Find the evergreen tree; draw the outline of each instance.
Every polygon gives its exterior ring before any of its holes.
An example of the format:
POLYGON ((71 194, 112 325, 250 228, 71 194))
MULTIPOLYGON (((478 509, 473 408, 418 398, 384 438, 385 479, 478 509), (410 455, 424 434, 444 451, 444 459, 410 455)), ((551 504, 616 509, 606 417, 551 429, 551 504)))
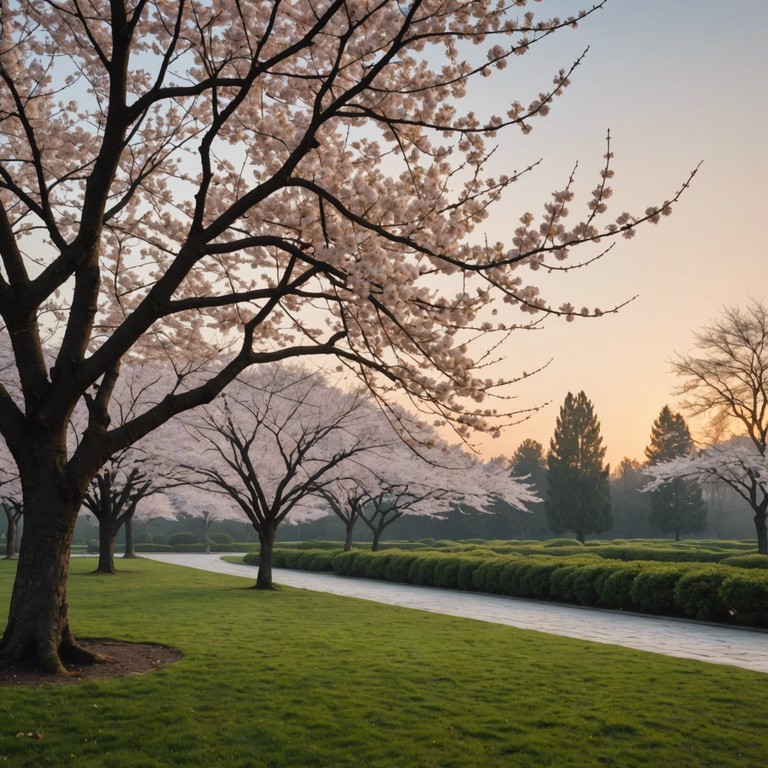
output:
POLYGON ((642 491, 650 479, 643 473, 641 464, 637 460, 624 457, 609 478, 614 522, 613 535, 620 538, 649 538, 654 536, 655 532, 649 521, 650 500, 649 494, 642 491))
MULTIPOLYGON (((679 477, 670 480, 651 493, 651 506, 649 517, 651 524, 663 533, 673 533, 677 542, 682 534, 703 531, 706 526, 706 507, 703 501, 701 488, 695 481, 679 477)), ((659 464, 691 453, 693 449, 693 442, 684 418, 678 413, 673 413, 666 404, 652 426, 650 445, 644 451, 650 465, 659 464)))
POLYGON ((514 477, 525 478, 527 483, 533 488, 542 501, 534 504, 529 504, 529 512, 524 515, 522 522, 521 538, 547 538, 549 531, 545 502, 547 491, 547 466, 542 444, 535 440, 525 439, 518 447, 510 459, 510 471, 514 477))
POLYGON ((603 465, 605 453, 600 432, 600 424, 594 413, 592 404, 583 391, 576 396, 569 392, 560 411, 547 459, 548 467, 548 494, 547 511, 550 528, 555 533, 573 531, 577 539, 583 543, 587 534, 610 530, 613 525, 609 484, 609 468, 603 465))

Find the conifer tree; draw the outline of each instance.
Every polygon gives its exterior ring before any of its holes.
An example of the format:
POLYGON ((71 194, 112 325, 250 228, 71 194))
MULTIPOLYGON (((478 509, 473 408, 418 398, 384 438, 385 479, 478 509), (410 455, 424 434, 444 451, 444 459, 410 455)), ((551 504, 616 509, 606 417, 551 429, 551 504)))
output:
POLYGON ((525 538, 546 538, 549 532, 545 502, 547 490, 547 466, 543 445, 536 440, 526 439, 516 449, 509 462, 510 471, 514 477, 524 478, 542 501, 529 504, 529 512, 525 517, 522 533, 525 538))
MULTIPOLYGON (((702 531, 706 526, 706 507, 703 501, 701 489, 695 481, 678 476, 651 492, 651 506, 649 517, 651 524, 663 533, 673 533, 677 542, 682 534, 702 531)), ((685 421, 681 414, 672 412, 666 404, 652 426, 651 441, 644 453, 650 465, 662 463, 691 453, 693 449, 693 442, 685 421)))
POLYGON ((576 396, 569 392, 560 411, 547 459, 548 467, 548 522, 553 532, 558 533, 573 531, 578 540, 584 544, 587 534, 610 530, 613 526, 609 485, 609 468, 603 464, 605 452, 600 433, 600 424, 595 415, 592 404, 583 391, 576 396))

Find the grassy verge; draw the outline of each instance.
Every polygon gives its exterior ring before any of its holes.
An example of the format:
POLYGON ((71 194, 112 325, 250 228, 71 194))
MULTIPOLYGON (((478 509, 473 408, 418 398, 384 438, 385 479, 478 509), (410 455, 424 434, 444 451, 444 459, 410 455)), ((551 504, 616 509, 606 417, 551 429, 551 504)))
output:
MULTIPOLYGON (((768 676, 728 667, 677 659, 288 588, 269 593, 248 590, 249 581, 145 561, 134 561, 115 577, 92 576, 93 560, 74 559, 70 585, 71 609, 78 635, 166 643, 184 651, 183 661, 150 674, 117 680, 91 680, 64 686, 0 690, 0 764, 17 768, 72 765, 81 768, 151 768, 221 766, 229 768, 428 768, 651 766, 745 768, 763 764, 768 746, 768 676), (42 741, 16 738, 19 731, 41 732, 42 741)), ((7 604, 13 565, 0 561, 0 603, 7 604)))

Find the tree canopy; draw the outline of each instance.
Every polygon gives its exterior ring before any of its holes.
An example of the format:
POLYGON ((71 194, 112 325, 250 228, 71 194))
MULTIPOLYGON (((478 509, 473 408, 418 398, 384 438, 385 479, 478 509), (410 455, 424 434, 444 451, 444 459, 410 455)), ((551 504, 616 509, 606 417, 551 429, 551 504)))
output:
POLYGON ((412 0, 240 3, 233 0, 63 0, 57 3, 11 0, 3 5, 0 33, 0 343, 19 388, 0 387, 0 432, 19 468, 26 522, 8 624, 0 645, 0 663, 31 655, 52 671, 62 671, 61 655, 83 656, 69 628, 66 580, 69 545, 80 504, 91 480, 109 457, 133 444, 181 412, 209 402, 249 366, 298 357, 335 361, 386 403, 396 389, 464 434, 473 429, 497 430, 507 408, 488 399, 512 379, 491 372, 499 346, 512 331, 544 314, 601 314, 564 301, 550 303, 530 276, 576 266, 573 249, 594 246, 582 262, 601 256, 607 239, 633 235, 637 225, 667 215, 683 189, 641 211, 607 216, 612 171, 610 143, 593 191, 575 217, 574 176, 559 185, 537 214, 521 211, 506 243, 487 241, 481 228, 489 207, 528 172, 498 168, 493 143, 497 131, 517 128, 527 134, 567 87, 579 61, 570 62, 533 99, 513 99, 482 116, 461 105, 475 78, 504 76, 505 67, 543 40, 597 11, 604 3, 568 18, 541 19, 496 0, 412 0), (123 423, 112 423, 113 393, 125 360, 169 360, 175 371, 161 395, 123 423), (87 420, 74 451, 65 444, 69 418, 79 405, 87 409, 87 420), (497 310, 502 303, 524 311, 519 321, 497 310))

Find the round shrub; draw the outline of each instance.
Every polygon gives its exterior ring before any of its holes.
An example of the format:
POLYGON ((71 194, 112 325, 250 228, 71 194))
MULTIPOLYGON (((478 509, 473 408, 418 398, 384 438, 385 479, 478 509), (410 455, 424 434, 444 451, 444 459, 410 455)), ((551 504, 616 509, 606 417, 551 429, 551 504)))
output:
POLYGON ((222 545, 227 545, 233 543, 233 537, 229 533, 223 532, 216 532, 209 536, 210 541, 215 544, 222 545))
POLYGON ((155 543, 153 535, 150 533, 147 532, 143 533, 138 533, 134 535, 134 544, 138 545, 155 543))
POLYGON ((722 568, 703 568, 684 573, 680 578, 674 590, 674 599, 679 615, 701 621, 725 621, 729 619, 728 612, 720 594, 720 587, 730 573, 722 568))
MULTIPOLYGON (((259 565, 259 552, 251 552, 244 555, 243 559, 243 563, 248 565, 257 566, 259 565)), ((277 558, 277 551, 275 555, 277 558)))
POLYGON ((169 535, 167 543, 170 545, 175 547, 181 545, 189 545, 198 543, 198 538, 194 533, 188 532, 179 532, 169 535))
POLYGON ((168 544, 168 537, 164 534, 153 534, 153 543, 159 545, 164 545, 168 544))
POLYGON ((629 565, 617 564, 599 580, 598 599, 598 606, 615 610, 637 610, 632 594, 633 583, 641 570, 642 565, 633 563, 629 565))
POLYGON ((588 606, 594 606, 598 605, 603 582, 615 569, 615 565, 604 563, 595 563, 577 569, 574 573, 571 582, 571 589, 576 602, 581 605, 588 606))
POLYGON ((482 592, 495 593, 501 593, 500 576, 501 571, 507 561, 503 559, 494 559, 492 560, 486 560, 480 563, 473 573, 472 584, 474 590, 482 592))
POLYGON ((90 554, 98 554, 100 550, 100 545, 98 539, 89 539, 87 542, 87 552, 90 554))
POLYGON ((434 585, 443 588, 451 589, 457 587, 457 575, 460 563, 459 558, 449 555, 437 558, 433 571, 434 585))
POLYGON ((409 571, 409 581, 414 584, 428 586, 435 586, 434 573, 435 569, 440 559, 439 557, 422 556, 414 561, 409 571))
POLYGON ((631 590, 631 596, 636 610, 646 613, 659 614, 667 614, 674 613, 675 606, 674 591, 681 574, 681 569, 677 567, 656 567, 644 569, 635 577, 631 590))
POLYGON ((540 546, 547 548, 572 547, 572 546, 581 547, 584 545, 576 539, 562 538, 554 538, 542 542, 540 546))
POLYGON ((386 566, 385 577, 388 581, 397 582, 408 582, 408 572, 411 565, 420 555, 409 553, 393 553, 389 558, 386 566))
POLYGON ((719 592, 728 613, 734 621, 743 625, 759 627, 768 627, 768 575, 761 570, 745 570, 741 573, 737 572, 725 579, 720 588, 719 592))

